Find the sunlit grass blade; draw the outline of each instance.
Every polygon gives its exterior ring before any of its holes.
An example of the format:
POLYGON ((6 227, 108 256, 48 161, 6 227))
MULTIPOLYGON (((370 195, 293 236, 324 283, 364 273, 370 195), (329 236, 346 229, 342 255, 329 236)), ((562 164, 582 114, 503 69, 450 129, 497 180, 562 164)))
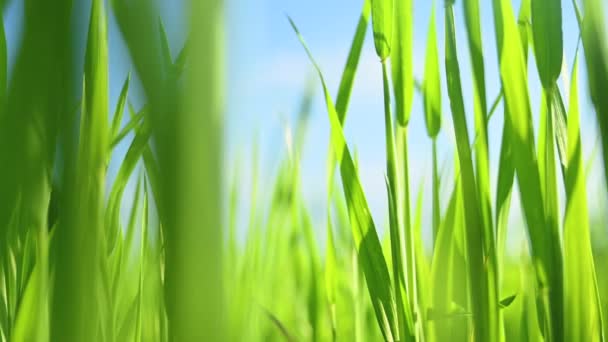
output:
POLYGON ((558 229, 554 222, 546 220, 538 163, 536 157, 532 119, 527 82, 524 54, 522 50, 520 33, 516 25, 511 4, 504 0, 495 0, 493 4, 497 36, 497 41, 504 45, 499 45, 501 77, 508 114, 505 119, 505 124, 510 125, 514 160, 520 192, 520 197, 528 229, 538 286, 538 295, 540 316, 543 320, 542 327, 546 333, 557 338, 563 335, 563 279, 562 260, 558 229))

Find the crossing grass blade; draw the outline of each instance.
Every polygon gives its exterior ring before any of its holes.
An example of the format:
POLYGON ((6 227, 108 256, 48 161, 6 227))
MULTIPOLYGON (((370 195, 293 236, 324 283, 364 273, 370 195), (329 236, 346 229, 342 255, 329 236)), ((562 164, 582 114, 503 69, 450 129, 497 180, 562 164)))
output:
POLYGON ((567 199, 564 223, 564 233, 565 281, 564 289, 565 303, 565 340, 570 341, 576 340, 599 341, 604 340, 601 306, 594 263, 591 246, 586 190, 585 172, 583 166, 578 95, 578 55, 574 63, 571 80, 570 101, 568 120, 568 162, 566 174, 566 193, 567 199))
POLYGON ((446 71, 449 95, 462 179, 462 188, 466 226, 466 248, 470 286, 472 306, 474 336, 477 341, 493 341, 498 339, 499 326, 498 321, 498 298, 496 272, 493 262, 488 262, 489 255, 484 253, 489 250, 484 250, 484 241, 491 241, 486 235, 488 231, 484 227, 483 218, 477 193, 477 183, 475 178, 467 128, 460 77, 460 73, 457 56, 453 4, 447 3, 445 8, 446 32, 446 71))
POLYGON ((391 341, 398 335, 396 316, 396 308, 387 265, 383 255, 379 239, 359 179, 351 154, 347 147, 340 122, 320 69, 314 60, 296 26, 293 21, 289 19, 292 27, 306 51, 309 58, 317 71, 323 87, 324 95, 331 125, 331 137, 336 158, 339 161, 344 193, 347 201, 354 240, 358 253, 358 261, 361 265, 365 275, 377 322, 385 339, 391 341))

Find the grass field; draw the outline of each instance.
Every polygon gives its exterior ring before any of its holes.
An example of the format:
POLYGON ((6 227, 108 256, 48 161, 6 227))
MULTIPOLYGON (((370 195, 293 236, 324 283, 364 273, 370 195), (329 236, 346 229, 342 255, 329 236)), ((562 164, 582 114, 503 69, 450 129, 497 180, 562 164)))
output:
POLYGON ((14 65, 9 66, 4 23, 0 32, 0 339, 8 341, 604 341, 608 332, 608 216, 589 210, 597 199, 587 189, 608 192, 608 32, 605 27, 606 4, 599 0, 572 0, 579 31, 576 51, 564 51, 562 0, 522 0, 518 9, 508 0, 491 0, 496 46, 483 46, 479 0, 435 0, 428 28, 414 27, 412 13, 419 0, 360 0, 362 8, 339 85, 328 84, 296 21, 287 16, 285 26, 301 44, 316 73, 315 88, 322 91, 330 133, 326 167, 326 205, 321 226, 317 225, 303 195, 301 158, 314 90, 306 91, 287 152, 273 175, 260 174, 257 145, 244 151, 253 161, 252 174, 244 175, 240 159, 227 154, 224 111, 231 89, 225 89, 224 6, 221 0, 184 1, 189 29, 185 45, 173 54, 157 7, 149 0, 91 0, 83 70, 77 70, 71 0, 16 0, 24 2, 23 26, 14 65), (375 50, 382 81, 384 112, 374 114, 385 126, 387 228, 375 222, 362 184, 357 156, 343 131, 362 50, 375 50), (115 18, 135 68, 125 80, 115 108, 110 108, 108 41, 108 13, 115 18), (410 159, 408 125, 415 114, 423 117, 431 147, 427 157, 432 161, 431 180, 414 189, 410 175, 417 166, 410 159), (521 209, 526 240, 519 253, 508 249, 507 238, 517 226, 509 220, 515 201, 521 209), (425 30, 424 79, 413 78, 413 30, 425 30), (453 168, 441 167, 437 154, 438 137, 446 133, 446 124, 454 131, 453 168), (539 112, 532 110, 529 71, 538 72, 542 97, 539 112), (585 133, 581 113, 587 98, 593 104, 596 131, 585 133), (598 135, 598 156, 583 154, 583 135, 598 135), (109 163, 124 143, 128 146, 115 177, 108 177, 109 163), (499 70, 496 75, 486 71, 485 49, 497 50, 499 70), (138 108, 132 104, 133 74, 141 84, 146 104, 138 108), (489 136, 501 136, 497 170, 493 169, 489 136), (601 163, 605 178, 590 186, 589 163, 601 163), (500 131, 491 131, 488 123, 499 107, 504 113, 500 131), (500 79, 500 94, 488 94, 487 79, 500 79), (461 67, 458 51, 466 48, 472 68, 461 67), (429 196, 432 216, 425 220, 422 205, 429 196), (463 89, 463 74, 471 74, 473 89, 463 89), (413 98, 422 98, 423 111, 412 110, 413 98), (464 22, 456 21, 454 6, 462 6, 464 22), (466 28, 466 41, 457 41, 456 29, 466 28), (463 96, 473 97, 473 110, 468 113, 463 96), (241 218, 240 206, 246 202, 250 213, 241 218), (586 82, 579 81, 579 69, 587 72, 586 82), (365 36, 373 36, 373 46, 365 43, 365 36), (442 93, 442 84, 447 84, 447 99, 442 93), (270 179, 271 190, 260 187, 270 179), (441 103, 450 103, 446 114, 441 103))

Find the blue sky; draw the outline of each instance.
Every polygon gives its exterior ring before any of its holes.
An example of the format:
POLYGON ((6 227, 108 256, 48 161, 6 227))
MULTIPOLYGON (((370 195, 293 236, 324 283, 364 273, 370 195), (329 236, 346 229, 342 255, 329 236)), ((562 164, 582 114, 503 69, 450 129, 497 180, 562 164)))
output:
MULTIPOLYGON (((230 180, 235 160, 239 158, 239 171, 243 177, 241 212, 245 214, 248 204, 251 168, 251 155, 255 141, 259 142, 262 171, 261 194, 268 196, 277 165, 286 154, 286 133, 293 122, 307 81, 314 81, 316 92, 303 158, 302 182, 307 205, 313 214, 318 229, 324 229, 323 218, 326 203, 325 166, 329 133, 328 118, 319 91, 320 85, 312 72, 310 63, 286 19, 287 14, 294 19, 326 77, 329 86, 335 94, 361 9, 364 0, 226 0, 225 15, 226 36, 225 69, 227 77, 226 88, 226 178, 230 180)), ((376 224, 382 231, 386 220, 385 166, 381 68, 368 32, 353 90, 345 131, 349 146, 358 153, 362 181, 376 224)), ((431 147, 424 124, 421 98, 415 94, 410 125, 410 157, 412 198, 422 182, 430 183, 431 160, 430 155, 431 147)), ((114 107, 124 79, 132 67, 126 47, 110 11, 108 25, 110 60, 110 108, 114 107)), ((488 104, 500 91, 491 2, 481 0, 481 11, 488 104)), ((457 0, 455 10, 461 75, 469 126, 469 135, 473 137, 471 71, 464 27, 461 0, 457 0)), ((414 73, 419 80, 423 77, 426 37, 432 1, 414 0, 414 73)), ((183 0, 158 1, 174 55, 181 48, 185 26, 183 0)), ((446 166, 446 177, 451 177, 452 161, 455 146, 445 80, 442 78, 443 98, 443 124, 439 139, 439 161, 446 166)), ((582 66, 580 74, 584 156, 590 156, 597 138, 594 115, 587 96, 585 70, 582 66)), ((19 1, 14 1, 4 13, 10 66, 17 50, 22 13, 19 1)), ((576 46, 578 30, 570 1, 564 0, 564 47, 569 76, 576 46)), ((599 156, 588 181, 590 199, 601 197, 604 201, 592 200, 589 204, 595 212, 607 211, 601 171, 599 156)), ((490 150, 493 188, 495 183, 502 122, 502 105, 489 123, 490 150)), ((530 57, 529 71, 531 100, 534 113, 538 113, 540 90, 534 58, 530 57)), ((437 8, 437 28, 441 67, 443 68, 444 32, 443 0, 439 0, 437 8)), ((86 25, 91 1, 75 1, 74 22, 86 25)), ((119 146, 110 166, 109 179, 113 179, 130 142, 126 141, 119 146)), ((135 76, 129 100, 137 106, 143 103, 141 88, 135 76)), ((430 196, 426 190, 423 212, 423 227, 430 226, 430 196)), ((513 196, 512 223, 522 223, 517 196, 513 196)), ((83 55, 86 30, 76 31, 77 40, 82 48, 77 54, 83 55)), ((450 184, 447 180, 442 193, 446 199, 450 184)), ((520 1, 512 1, 517 13, 520 1)))
MULTIPOLYGON (((228 32, 228 85, 227 98, 231 155, 236 151, 247 154, 256 133, 262 145, 264 169, 270 171, 285 152, 284 133, 289 122, 293 122, 299 101, 308 79, 313 75, 309 61, 287 21, 286 13, 294 19, 327 78, 330 89, 336 91, 362 5, 362 0, 335 0, 329 1, 229 0, 226 13, 228 32)), ((385 164, 381 68, 368 33, 355 82, 345 130, 350 147, 358 152, 362 182, 377 225, 382 229, 386 221, 385 164)), ((315 213, 322 213, 325 206, 325 161, 329 132, 327 114, 319 91, 317 91, 303 161, 303 187, 309 208, 315 213)), ((426 135, 421 98, 415 94, 410 127, 410 156, 412 196, 416 195, 421 181, 430 186, 431 157, 431 144, 426 135)), ((500 84, 494 36, 494 26, 490 1, 480 1, 488 102, 490 104, 498 93, 500 84)), ((471 73, 461 0, 455 6, 459 58, 470 136, 474 135, 471 73)), ((416 0, 414 4, 414 73, 419 80, 423 77, 426 37, 432 2, 416 0)), ((446 177, 451 177, 452 159, 455 147, 445 79, 442 79, 443 97, 443 123, 439 141, 439 161, 447 166, 446 177)), ((583 130, 583 145, 588 157, 596 143, 595 115, 587 98, 585 69, 581 68, 580 76, 583 130)), ((564 21, 564 48, 569 77, 578 37, 578 30, 571 1, 563 1, 564 21)), ((493 190, 495 185, 503 117, 501 104, 489 125, 490 148, 493 190)), ((531 54, 529 72, 532 107, 537 118, 539 109, 540 86, 534 61, 531 54)), ((443 69, 444 31, 443 0, 437 7, 437 27, 441 66, 443 69)), ((601 195, 600 163, 596 162, 589 181, 590 199, 601 195)), ((423 225, 430 226, 430 191, 425 191, 423 225)), ((512 223, 522 223, 517 197, 513 195, 512 223)), ((593 210, 606 209, 604 201, 590 201, 593 210)), ((517 14, 520 1, 512 1, 517 14)), ((514 234, 513 243, 517 243, 521 234, 514 234)), ((445 182, 444 199, 450 190, 445 182)), ((322 227, 322 214, 316 217, 322 227)), ((269 171, 261 174, 270 177, 269 171)), ((315 78, 318 90, 321 86, 315 78)))

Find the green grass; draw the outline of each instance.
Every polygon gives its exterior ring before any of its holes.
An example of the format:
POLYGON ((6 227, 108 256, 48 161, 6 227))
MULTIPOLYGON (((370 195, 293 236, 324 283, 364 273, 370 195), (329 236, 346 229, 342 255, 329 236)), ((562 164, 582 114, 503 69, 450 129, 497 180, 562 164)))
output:
MULTIPOLYGON (((185 46, 174 56, 158 11, 148 0, 91 0, 84 70, 75 70, 71 1, 24 0, 24 26, 14 65, 9 73, 4 25, 0 25, 0 335, 2 341, 502 341, 604 341, 608 332, 604 319, 608 313, 608 241, 605 229, 607 218, 592 212, 588 162, 608 163, 608 62, 603 4, 598 0, 573 1, 583 51, 564 51, 562 1, 522 0, 517 19, 510 0, 492 0, 499 73, 487 72, 478 0, 435 2, 426 35, 423 81, 414 81, 413 10, 419 1, 364 0, 335 97, 296 23, 289 17, 284 29, 292 29, 319 77, 330 133, 327 155, 327 204, 319 228, 303 194, 301 162, 316 82, 304 91, 291 146, 272 175, 262 174, 257 143, 224 169, 224 102, 224 62, 223 2, 219 0, 187 1, 189 29, 185 46), (382 89, 376 96, 384 102, 383 113, 374 116, 385 126, 387 209, 385 235, 371 214, 354 149, 344 129, 363 49, 375 51, 382 89), (125 79, 115 108, 109 108, 108 18, 112 10, 135 67, 125 79), (412 193, 409 126, 413 116, 423 116, 431 146, 432 174, 412 193), (581 105, 588 96, 594 107, 603 159, 583 154, 584 125, 581 105), (507 248, 506 237, 518 228, 509 219, 515 198, 521 205, 525 238, 519 254, 507 248), (450 124, 455 138, 451 174, 438 165, 438 139, 447 132, 450 124), (543 101, 537 114, 531 106, 530 64, 538 73, 543 101), (141 83, 146 102, 140 109, 131 105, 132 73, 141 83), (108 166, 122 145, 128 146, 112 182, 107 179, 108 166), (489 136, 501 134, 497 169, 493 170, 489 136), (501 88, 495 98, 488 98, 487 82, 499 79, 501 88), (423 231, 432 231, 432 249, 424 248, 423 231), (244 157, 252 159, 252 175, 243 174, 244 157), (462 88, 464 72, 472 75, 472 89, 462 88), (431 220, 424 220, 425 195, 429 197, 431 220), (587 68, 588 86, 578 82, 581 68, 587 68), (461 52, 469 54, 471 70, 463 68, 461 52), (414 96, 421 96, 423 110, 414 110, 414 96), (251 203, 246 218, 239 217, 244 202, 251 203), (572 73, 566 90, 557 85, 572 73), (437 24, 444 21, 443 47, 437 24), (471 93, 473 106, 467 109, 464 98, 471 93), (463 23, 454 13, 462 3, 463 23), (467 42, 457 40, 461 24, 467 42), (364 44, 371 33, 374 47, 364 44), (441 96, 444 81, 448 97, 441 96)), ((603 193, 607 188, 591 183, 603 193)))

